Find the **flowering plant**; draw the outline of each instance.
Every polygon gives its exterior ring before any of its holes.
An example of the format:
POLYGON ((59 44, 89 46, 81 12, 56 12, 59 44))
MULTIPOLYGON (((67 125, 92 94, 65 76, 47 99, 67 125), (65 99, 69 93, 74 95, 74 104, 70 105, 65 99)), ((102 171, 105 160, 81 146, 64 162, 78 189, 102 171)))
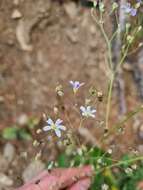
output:
MULTIPOLYGON (((96 24, 99 28, 107 46, 107 60, 109 72, 107 93, 103 96, 103 92, 93 87, 90 88, 84 99, 78 99, 81 90, 86 89, 86 83, 75 80, 69 80, 69 86, 72 90, 72 95, 73 99, 66 104, 64 103, 65 97, 65 91, 61 85, 56 86, 56 91, 57 103, 53 109, 54 114, 44 114, 42 122, 42 128, 35 130, 38 136, 38 140, 34 140, 33 145, 37 147, 42 144, 44 140, 48 143, 52 141, 56 144, 61 154, 57 156, 57 160, 48 162, 48 169, 54 167, 69 167, 89 164, 93 166, 94 170, 93 183, 91 189, 96 190, 109 190, 107 189, 116 190, 122 189, 127 190, 135 189, 137 185, 137 180, 141 180, 143 177, 143 163, 142 165, 143 156, 140 156, 136 151, 131 151, 132 155, 124 155, 122 159, 113 158, 116 146, 110 146, 109 141, 113 141, 112 134, 116 135, 120 134, 121 135, 124 131, 123 125, 136 114, 143 111, 143 106, 141 105, 131 112, 127 112, 125 101, 122 101, 119 114, 121 119, 113 125, 111 125, 110 118, 111 110, 113 110, 112 101, 112 95, 114 84, 118 82, 119 90, 122 89, 119 80, 121 80, 123 76, 121 70, 126 58, 133 52, 137 51, 143 44, 139 43, 134 51, 134 45, 140 34, 143 33, 142 26, 142 0, 135 0, 133 3, 129 2, 119 1, 119 3, 113 1, 109 9, 106 6, 101 0, 97 1, 93 1, 93 6, 91 9, 91 15, 96 24), (106 18, 112 16, 115 21, 112 33, 108 35, 105 29, 106 23, 106 18), (103 100, 106 105, 105 113, 102 119, 100 117, 100 106, 103 100), (96 139, 91 128, 97 126, 100 131, 100 139, 96 139), (39 137, 42 132, 46 137, 46 141, 42 135, 42 140, 38 143, 39 137), (127 179, 126 183, 123 182, 127 179)), ((26 139, 32 139, 27 132, 22 133, 18 128, 14 128, 13 137, 16 138, 25 134, 26 139)), ((37 160, 42 154, 42 150, 41 148, 35 157, 37 160)), ((119 96, 124 97, 124 93, 120 91, 119 96)), ((8 132, 4 136, 9 138, 8 132)))
MULTIPOLYGON (((103 93, 95 88, 91 88, 89 91, 88 98, 85 98, 85 102, 81 104, 77 99, 81 87, 86 87, 86 83, 71 80, 69 83, 73 91, 73 98, 74 100, 70 111, 75 111, 79 116, 80 120, 78 125, 76 121, 77 128, 74 127, 66 107, 63 102, 64 92, 63 88, 60 84, 56 89, 58 104, 54 109, 55 114, 58 116, 55 122, 49 116, 42 130, 48 132, 53 131, 60 140, 60 142, 65 148, 65 153, 58 157, 58 161, 54 163, 50 163, 48 167, 50 168, 54 166, 67 167, 88 164, 92 164, 95 170, 95 175, 92 189, 96 190, 100 188, 103 190, 113 189, 115 190, 122 189, 119 184, 119 180, 115 179, 118 174, 123 176, 132 175, 130 176, 136 175, 136 168, 134 162, 136 163, 143 159, 143 157, 135 155, 119 160, 112 159, 113 148, 109 147, 103 152, 101 148, 113 132, 117 131, 117 133, 124 131, 123 124, 136 114, 143 111, 143 107, 140 106, 134 111, 127 113, 125 104, 122 105, 120 115, 124 115, 123 119, 122 119, 114 125, 110 127, 111 98, 112 99, 113 86, 118 77, 123 65, 126 58, 128 56, 132 53, 133 46, 140 32, 142 32, 142 21, 140 16, 142 4, 142 0, 137 0, 133 3, 121 1, 118 4, 115 0, 111 5, 110 11, 103 2, 99 0, 100 1, 93 1, 93 8, 91 8, 91 14, 93 19, 100 30, 107 46, 108 56, 107 57, 108 67, 110 71, 109 80, 109 86, 107 92, 107 99, 105 95, 106 106, 105 117, 99 122, 99 102, 102 102, 103 98, 103 93), (100 140, 100 142, 96 142, 96 147, 92 140, 92 136, 95 139, 90 133, 89 138, 92 142, 92 147, 85 146, 86 143, 81 143, 81 140, 77 134, 77 129, 83 134, 87 124, 90 120, 94 123, 98 122, 98 125, 102 126, 103 136, 100 140), (106 21, 106 17, 111 15, 115 17, 115 26, 111 36, 108 36, 105 29, 106 21), (115 174, 111 169, 115 167, 119 167, 124 169, 123 172, 119 171, 115 174), (113 51, 114 45, 118 49, 118 53, 113 51), (59 111, 62 110, 63 114, 60 118, 59 116, 59 111), (139 21, 132 24, 132 18, 139 21), (112 60, 114 56, 116 60, 112 60), (61 124, 65 122, 65 126, 61 124), (62 129, 63 133, 60 133, 62 129)), ((140 42, 136 50, 142 46, 140 42)), ((130 190, 130 186, 129 187, 125 188, 130 190)), ((88 133, 88 132, 87 130, 85 137, 88 133)))

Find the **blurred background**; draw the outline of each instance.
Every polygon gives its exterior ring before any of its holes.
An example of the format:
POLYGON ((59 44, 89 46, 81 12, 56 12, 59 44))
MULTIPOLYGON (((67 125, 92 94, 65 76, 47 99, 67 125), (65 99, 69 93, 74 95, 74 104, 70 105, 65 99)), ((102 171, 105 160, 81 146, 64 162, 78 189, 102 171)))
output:
MULTIPOLYGON (((88 89, 92 86, 102 92, 106 99, 109 72, 106 61, 106 45, 102 36, 91 16, 90 9, 77 1, 43 0, 0 0, 0 135, 0 176, 5 176, 5 182, 0 182, 0 189, 9 189, 13 184, 17 186, 22 183, 21 180, 26 181, 30 171, 34 168, 43 169, 43 165, 42 161, 32 165, 26 156, 26 152, 33 156, 37 150, 33 152, 31 138, 36 137, 32 129, 36 126, 42 125, 42 117, 43 113, 47 114, 52 116, 54 107, 57 103, 55 89, 60 83, 66 90, 65 100, 70 108, 71 89, 69 85, 69 80, 77 80, 85 83, 85 88, 81 90, 78 98, 80 103, 88 89), (19 128, 22 128, 22 132, 19 132, 19 128), (22 159, 18 157, 22 153, 22 159)), ((112 101, 112 106, 110 122, 111 125, 116 122, 122 115, 120 108, 125 100, 126 112, 132 111, 138 106, 142 104, 143 98, 143 49, 139 48, 136 52, 130 55, 126 60, 122 70, 122 76, 121 83, 123 83, 124 88, 119 89, 115 83, 112 101)), ((142 114, 138 114, 126 124, 124 134, 118 136, 114 135, 109 139, 109 144, 116 145, 115 155, 119 155, 135 148, 143 154, 143 119, 142 114)), ((101 133, 99 128, 94 127, 100 123, 91 121, 86 132, 81 132, 81 138, 87 137, 88 142, 93 138, 91 143, 98 141, 101 133)), ((97 120, 104 121, 105 107, 104 99, 97 108, 97 120)), ((55 148, 45 149, 46 155, 44 159, 52 160, 56 157, 55 148)), ((107 18, 105 24, 107 33, 111 35, 114 23, 112 18, 107 18)), ((76 127, 78 121, 72 116, 73 125, 76 127)), ((52 142, 51 148, 56 145, 52 142)), ((107 9, 110 4, 106 2, 107 9)))

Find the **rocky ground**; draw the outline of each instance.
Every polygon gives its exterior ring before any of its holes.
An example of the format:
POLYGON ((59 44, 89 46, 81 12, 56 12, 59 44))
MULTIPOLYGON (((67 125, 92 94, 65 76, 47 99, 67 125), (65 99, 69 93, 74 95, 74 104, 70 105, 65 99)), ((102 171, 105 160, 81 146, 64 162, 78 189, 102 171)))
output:
MULTIPOLYGON (((71 97, 69 85, 69 80, 78 80, 86 83, 86 89, 92 85, 105 94, 107 87, 107 80, 109 73, 105 59, 106 53, 106 46, 104 40, 102 40, 101 35, 90 15, 90 10, 82 7, 72 1, 66 1, 62 4, 59 4, 59 1, 41 0, 1 0, 0 3, 0 88, 0 129, 11 125, 19 120, 23 115, 29 116, 34 115, 39 117, 44 113, 52 113, 53 108, 56 104, 55 88, 58 84, 62 84, 66 89, 67 93, 66 100, 71 97)), ((11 186, 18 186, 21 182, 26 180, 31 177, 32 168, 43 168, 43 163, 38 161, 36 163, 31 160, 26 160, 20 161, 21 164, 17 167, 19 160, 18 153, 23 152, 26 145, 21 143, 21 148, 17 147, 17 144, 2 142, 0 152, 0 190, 5 189, 10 189, 11 186)), ((136 146, 143 153, 142 136, 142 123, 141 116, 137 116, 128 124, 124 135, 117 138, 110 138, 111 144, 117 144, 116 152, 120 151, 125 152, 131 148, 136 146), (140 135, 140 140, 138 140, 138 130, 140 135), (130 139, 127 143, 126 139, 130 139)), ((126 87, 126 95, 128 110, 131 110, 140 104, 140 103, 135 85, 130 83, 133 79, 129 69, 126 69, 125 75, 126 87)), ((118 95, 114 92, 113 99, 113 103, 114 109, 118 107, 116 98, 118 95)), ((117 112, 113 109, 112 114, 111 121, 116 121, 117 112)), ((103 104, 98 111, 102 117, 105 109, 103 104)), ((111 31, 111 24, 108 19, 106 23, 109 34, 111 31)), ((100 133, 93 129, 93 137, 98 136, 100 133)), ((84 89, 82 94, 85 94, 84 89)))

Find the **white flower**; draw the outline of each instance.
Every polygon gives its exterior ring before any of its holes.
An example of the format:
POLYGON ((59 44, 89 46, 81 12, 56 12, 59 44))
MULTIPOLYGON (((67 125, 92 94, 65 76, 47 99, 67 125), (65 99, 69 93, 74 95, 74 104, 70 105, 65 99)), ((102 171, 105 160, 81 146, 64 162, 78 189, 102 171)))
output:
POLYGON ((108 154, 112 154, 112 149, 108 149, 107 153, 108 151, 108 154))
POLYGON ((109 188, 109 186, 108 185, 104 183, 101 187, 102 190, 108 190, 109 188))
POLYGON ((82 116, 87 117, 91 117, 95 118, 96 109, 92 109, 91 106, 86 106, 88 107, 81 106, 80 108, 82 116))
POLYGON ((65 131, 66 129, 66 127, 62 125, 62 121, 63 122, 61 119, 57 119, 55 123, 51 118, 50 118, 46 121, 48 125, 44 127, 43 128, 44 131, 54 130, 55 134, 59 137, 61 137, 61 130, 65 131))

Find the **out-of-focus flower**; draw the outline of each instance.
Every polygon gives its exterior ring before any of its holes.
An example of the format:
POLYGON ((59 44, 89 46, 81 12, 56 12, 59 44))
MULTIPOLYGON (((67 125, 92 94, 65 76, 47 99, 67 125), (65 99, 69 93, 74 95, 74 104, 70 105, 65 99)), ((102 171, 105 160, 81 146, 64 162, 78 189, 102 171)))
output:
POLYGON ((76 93, 79 88, 85 84, 83 83, 78 82, 80 81, 70 81, 70 83, 72 86, 74 93, 76 93))
POLYGON ((110 187, 106 184, 102 184, 101 189, 104 190, 108 190, 109 188, 110 187))
POLYGON ((92 109, 91 106, 86 106, 88 107, 81 106, 80 108, 82 116, 87 117, 91 117, 95 118, 96 109, 92 109))
POLYGON ((122 7, 121 7, 125 12, 126 13, 131 15, 132 16, 136 16, 137 12, 137 9, 133 8, 130 3, 125 3, 127 4, 122 5, 122 7))
POLYGON ((142 3, 143 1, 143 0, 136 0, 138 4, 139 3, 142 3))
POLYGON ((65 131, 66 129, 66 127, 62 125, 63 121, 61 119, 57 119, 55 123, 51 118, 50 118, 46 121, 48 125, 44 127, 43 128, 44 131, 54 130, 55 134, 59 137, 61 137, 61 130, 65 131))

